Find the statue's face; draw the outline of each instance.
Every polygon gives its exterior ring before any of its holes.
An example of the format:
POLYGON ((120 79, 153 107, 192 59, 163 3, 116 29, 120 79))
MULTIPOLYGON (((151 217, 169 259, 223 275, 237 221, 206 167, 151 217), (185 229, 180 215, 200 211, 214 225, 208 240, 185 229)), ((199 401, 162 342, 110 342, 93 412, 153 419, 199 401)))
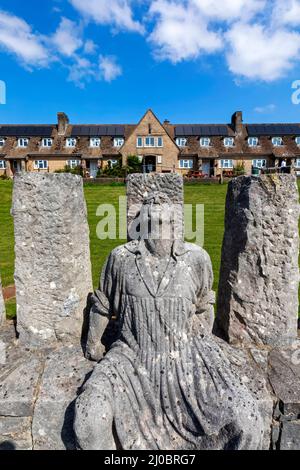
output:
POLYGON ((157 204, 153 203, 148 206, 148 230, 150 239, 172 239, 172 212, 170 207, 167 203, 161 204, 157 204))

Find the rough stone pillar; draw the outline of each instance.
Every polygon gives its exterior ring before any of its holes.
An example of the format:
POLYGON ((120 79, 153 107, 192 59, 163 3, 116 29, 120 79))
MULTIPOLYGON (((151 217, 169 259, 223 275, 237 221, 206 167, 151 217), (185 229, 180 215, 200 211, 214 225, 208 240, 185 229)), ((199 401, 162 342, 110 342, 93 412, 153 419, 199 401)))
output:
POLYGON ((5 319, 6 315, 5 305, 2 291, 2 287, 1 276, 0 277, 0 326, 2 325, 5 319))
POLYGON ((16 176, 14 182, 12 213, 14 217, 15 235, 15 275, 17 310, 17 327, 20 343, 29 346, 38 347, 61 341, 74 343, 80 339, 84 311, 88 294, 92 291, 92 284, 86 204, 84 199, 82 177, 68 174, 44 174, 24 173, 16 176))
POLYGON ((229 184, 226 205, 225 230, 223 243, 218 298, 218 305, 215 332, 230 342, 261 345, 279 345, 292 343, 297 336, 298 296, 299 271, 298 264, 299 238, 298 229, 299 207, 299 196, 295 175, 275 174, 258 177, 238 177, 229 184))
POLYGON ((127 216, 128 238, 129 240, 134 238, 130 232, 130 228, 140 211, 145 197, 157 194, 163 194, 170 200, 173 206, 172 209, 175 213, 176 233, 176 238, 183 239, 184 235, 183 206, 183 180, 182 176, 176 173, 170 173, 168 174, 132 174, 128 176, 126 180, 127 188, 127 216))

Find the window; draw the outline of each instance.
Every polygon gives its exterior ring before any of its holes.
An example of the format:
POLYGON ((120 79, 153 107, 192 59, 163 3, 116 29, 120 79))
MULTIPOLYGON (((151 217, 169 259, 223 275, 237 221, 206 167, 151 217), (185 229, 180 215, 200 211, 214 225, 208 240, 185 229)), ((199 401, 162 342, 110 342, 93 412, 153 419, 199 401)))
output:
POLYGON ((19 138, 18 141, 18 145, 19 147, 23 147, 23 148, 28 146, 29 142, 29 139, 27 138, 19 138))
POLYGON ((253 160, 252 163, 253 167, 257 168, 261 168, 266 167, 266 160, 264 159, 255 159, 257 160, 253 160))
POLYGON ((226 159, 224 160, 220 160, 220 167, 224 169, 232 169, 233 167, 233 160, 230 160, 226 159))
POLYGON ((54 141, 50 138, 43 138, 42 141, 42 146, 45 147, 51 147, 53 142, 54 141))
POLYGON ((0 147, 3 147, 5 144, 5 139, 1 137, 0 138, 0 147))
POLYGON ((227 147, 233 147, 234 145, 234 138, 232 137, 225 137, 223 143, 224 141, 224 146, 227 147))
POLYGON ((295 139, 296 144, 300 146, 300 136, 297 136, 295 139))
POLYGON ((284 145, 283 144, 283 140, 282 137, 273 137, 272 140, 272 144, 277 147, 280 146, 284 145))
POLYGON ((6 169, 6 164, 5 160, 0 160, 0 170, 5 169, 6 169))
POLYGON ((66 147, 75 147, 77 142, 76 139, 77 138, 67 138, 66 141, 66 147))
POLYGON ((99 148, 101 144, 101 139, 97 137, 94 137, 90 138, 90 147, 97 148, 99 148))
POLYGON ((143 141, 142 137, 138 137, 137 140, 137 147, 143 147, 143 141))
POLYGON ((122 147, 124 143, 124 138, 119 137, 115 137, 114 140, 113 144, 115 148, 116 147, 122 147))
POLYGON ((34 168, 37 169, 42 169, 40 170, 48 169, 48 161, 46 160, 38 160, 34 162, 34 168))
POLYGON ((163 147, 163 138, 162 137, 158 137, 157 140, 157 147, 163 147))
POLYGON ((183 137, 178 137, 180 138, 176 138, 176 144, 180 147, 186 147, 187 143, 187 139, 183 137))
POLYGON ((259 146, 258 145, 259 142, 257 137, 249 137, 248 140, 248 145, 251 147, 259 146))
POLYGON ((200 137, 200 146, 203 147, 209 147, 210 145, 210 138, 206 137, 202 137, 201 139, 200 137))
POLYGON ((146 137, 145 140, 145 147, 155 147, 155 138, 153 137, 146 137))
POLYGON ((193 167, 193 160, 190 159, 186 160, 181 159, 179 162, 179 167, 183 169, 192 169, 193 167))
POLYGON ((300 159, 296 159, 295 166, 298 168, 300 168, 300 159))
POLYGON ((157 164, 162 164, 162 157, 163 156, 159 155, 157 157, 157 164))
POLYGON ((68 166, 72 169, 78 168, 77 167, 81 164, 80 160, 73 159, 75 160, 68 160, 67 162, 67 166, 68 166))

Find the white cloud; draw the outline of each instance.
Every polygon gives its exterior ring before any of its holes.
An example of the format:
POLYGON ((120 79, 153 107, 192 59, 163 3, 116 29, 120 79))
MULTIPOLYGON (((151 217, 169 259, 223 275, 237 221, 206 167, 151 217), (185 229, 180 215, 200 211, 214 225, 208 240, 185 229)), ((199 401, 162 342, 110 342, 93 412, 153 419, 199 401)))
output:
POLYGON ((97 79, 97 72, 94 64, 87 59, 86 58, 76 57, 75 61, 69 68, 69 72, 68 81, 74 82, 77 87, 81 88, 85 88, 85 84, 93 79, 97 79))
POLYGON ((4 48, 7 51, 16 55, 21 62, 27 66, 33 66, 44 67, 48 65, 49 61, 49 56, 48 51, 44 44, 42 36, 33 32, 31 27, 27 22, 20 18, 4 11, 0 11, 0 47, 4 48))
POLYGON ((279 24, 280 25, 286 25, 295 26, 300 25, 300 0, 276 0, 274 7, 273 14, 273 20, 275 27, 279 24))
POLYGON ((141 23, 133 19, 133 11, 130 0, 69 0, 72 5, 76 9, 86 18, 95 22, 96 23, 104 25, 110 25, 119 29, 143 33, 144 29, 141 23))
POLYGON ((201 14, 208 18, 222 20, 232 21, 239 18, 243 17, 244 21, 248 20, 254 16, 258 13, 262 11, 266 4, 266 0, 195 0, 191 0, 189 3, 196 6, 201 14))
POLYGON ((122 70, 121 66, 117 65, 116 58, 112 56, 102 56, 102 54, 99 58, 99 62, 100 78, 108 82, 110 82, 116 79, 117 77, 122 75, 122 70))
POLYGON ((63 17, 56 31, 52 37, 52 41, 58 51, 63 55, 67 56, 71 56, 84 44, 81 38, 82 32, 75 22, 63 17))
POLYGON ((259 24, 249 25, 250 24, 237 23, 227 33, 226 38, 230 45, 230 49, 226 54, 229 68, 232 73, 252 79, 261 79, 269 82, 277 79, 283 76, 292 69, 300 51, 300 34, 296 32, 291 32, 284 30, 269 31, 259 24))
POLYGON ((84 53, 87 54, 92 54, 96 51, 97 47, 97 45, 91 40, 87 40, 84 45, 84 53))
POLYGON ((222 47, 221 39, 217 33, 208 30, 207 25, 197 10, 191 5, 183 5, 183 2, 177 2, 165 0, 156 0, 151 4, 150 13, 156 20, 155 27, 149 38, 150 42, 154 45, 156 57, 160 59, 167 59, 174 63, 187 59, 193 59, 200 55, 200 53, 209 53, 214 52, 222 47))
POLYGON ((269 114, 275 111, 276 107, 276 105, 274 104, 270 104, 263 106, 259 106, 255 108, 254 109, 255 112, 261 114, 269 114))

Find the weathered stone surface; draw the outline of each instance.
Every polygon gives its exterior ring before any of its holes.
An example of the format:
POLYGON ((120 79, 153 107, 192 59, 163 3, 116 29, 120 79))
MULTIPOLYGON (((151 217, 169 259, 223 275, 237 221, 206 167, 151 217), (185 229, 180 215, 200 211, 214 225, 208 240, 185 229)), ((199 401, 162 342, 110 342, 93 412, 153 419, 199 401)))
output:
MULTIPOLYGON (((134 221, 136 220, 147 197, 159 194, 168 198, 168 202, 166 202, 166 207, 169 213, 170 217, 174 217, 176 225, 173 234, 173 238, 179 239, 183 238, 184 223, 183 222, 183 177, 176 173, 171 173, 169 174, 158 174, 154 175, 150 174, 137 174, 129 175, 126 180, 127 186, 127 216, 128 240, 138 239, 133 230, 134 226, 134 221)), ((164 204, 163 200, 160 205, 164 204)))
POLYGON ((5 305, 2 291, 2 287, 1 276, 0 277, 0 327, 3 324, 5 319, 6 315, 5 305))
MULTIPOLYGON (((279 410, 281 415, 281 420, 293 420, 300 419, 300 340, 297 340, 292 347, 284 349, 275 349, 270 353, 269 360, 269 379, 275 394, 279 401, 279 410)), ((300 433, 298 437, 300 439, 300 433)))
POLYGON ((11 363, 9 369, 7 366, 0 371, 0 416, 28 417, 32 415, 34 409, 34 405, 36 397, 36 391, 43 368, 43 360, 27 353, 13 365, 11 363))
MULTIPOLYGON (((99 288, 94 295, 94 308, 90 309, 93 316, 98 315, 118 325, 118 331, 104 358, 99 361, 76 401, 74 427, 79 449, 185 449, 261 449, 264 445, 267 418, 263 414, 264 410, 268 415, 269 409, 257 399, 264 396, 257 380, 254 394, 250 390, 252 371, 245 381, 245 363, 239 368, 232 365, 224 350, 229 346, 203 328, 202 318, 212 318, 214 300, 212 267, 208 254, 198 246, 183 242, 182 233, 178 239, 157 238, 152 232, 153 222, 163 225, 165 212, 161 206, 171 200, 164 191, 164 177, 157 177, 157 181, 162 181, 159 189, 154 176, 150 188, 141 192, 140 201, 147 215, 147 226, 151 227, 148 238, 132 241, 113 250, 102 272, 99 288)), ((100 342, 103 334, 104 323, 93 318, 91 340, 100 342)), ((143 175, 130 177, 129 183, 138 191, 143 182, 143 175)), ((175 194, 168 185, 167 193, 175 194)), ((92 344, 92 351, 98 351, 97 346, 92 344)), ((270 422, 268 432, 270 441, 270 422)))
POLYGON ((292 421, 283 423, 281 433, 280 446, 280 450, 300 450, 300 420, 296 421, 292 421))
POLYGON ((79 341, 83 319, 83 314, 88 294, 92 289, 91 271, 89 247, 89 233, 82 181, 81 177, 68 174, 37 174, 23 173, 16 176, 14 180, 13 203, 13 212, 15 229, 15 252, 16 256, 15 275, 19 340, 22 345, 33 347, 45 346, 59 341, 68 342, 79 341))
POLYGON ((299 198, 295 175, 264 175, 259 178, 243 177, 236 178, 229 184, 226 205, 226 216, 219 286, 217 316, 215 332, 232 343, 267 345, 290 344, 297 336, 298 295, 299 273, 298 261, 299 241, 298 226, 299 210, 299 198))
POLYGON ((93 368, 93 363, 86 360, 83 356, 81 348, 76 346, 64 346, 48 355, 36 402, 35 407, 32 426, 33 446, 34 450, 57 450, 74 449, 75 447, 73 428, 74 408, 74 401, 82 384, 93 368))
POLYGON ((0 450, 32 450, 31 427, 31 418, 27 417, 0 417, 0 450))

